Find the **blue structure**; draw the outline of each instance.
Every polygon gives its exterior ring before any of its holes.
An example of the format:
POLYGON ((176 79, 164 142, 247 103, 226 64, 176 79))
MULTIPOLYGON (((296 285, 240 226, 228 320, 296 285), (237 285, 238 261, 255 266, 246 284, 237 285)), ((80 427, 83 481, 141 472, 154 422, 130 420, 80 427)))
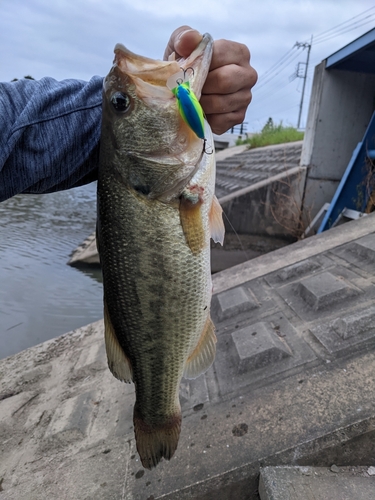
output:
POLYGON ((371 120, 363 139, 354 150, 353 155, 345 172, 323 220, 319 228, 318 233, 325 231, 336 224, 344 210, 348 209, 365 213, 374 185, 374 168, 372 160, 375 160, 375 111, 371 120))

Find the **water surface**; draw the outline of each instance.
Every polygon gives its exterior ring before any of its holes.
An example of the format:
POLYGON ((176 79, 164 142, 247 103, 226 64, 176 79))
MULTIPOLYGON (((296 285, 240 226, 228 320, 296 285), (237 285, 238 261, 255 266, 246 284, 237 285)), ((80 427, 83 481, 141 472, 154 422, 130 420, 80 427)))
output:
POLYGON ((56 193, 43 195, 18 195, 0 204, 0 359, 94 321, 102 317, 102 287, 100 270, 89 269, 85 271, 72 268, 66 264, 72 251, 95 229, 96 209, 96 183, 86 186, 56 193))

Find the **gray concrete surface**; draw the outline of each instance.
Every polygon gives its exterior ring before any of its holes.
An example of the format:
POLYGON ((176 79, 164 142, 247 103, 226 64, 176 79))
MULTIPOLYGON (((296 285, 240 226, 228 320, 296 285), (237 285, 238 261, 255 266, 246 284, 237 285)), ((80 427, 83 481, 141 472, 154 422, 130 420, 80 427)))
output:
POLYGON ((329 468, 315 467, 266 467, 261 469, 259 491, 261 500, 374 500, 375 494, 375 467, 338 467, 334 465, 329 468))
POLYGON ((375 334, 373 305, 375 296, 375 214, 366 218, 340 226, 327 232, 259 257, 214 276, 212 314, 217 330, 217 356, 214 364, 206 374, 193 381, 183 380, 180 393, 183 415, 181 438, 177 452, 170 462, 163 462, 153 471, 143 470, 136 452, 132 422, 134 398, 133 387, 115 380, 106 367, 102 321, 93 324, 0 361, 0 500, 34 500, 55 498, 63 500, 115 500, 258 499, 258 480, 260 467, 278 465, 321 466, 375 466, 375 419, 374 392, 375 334))

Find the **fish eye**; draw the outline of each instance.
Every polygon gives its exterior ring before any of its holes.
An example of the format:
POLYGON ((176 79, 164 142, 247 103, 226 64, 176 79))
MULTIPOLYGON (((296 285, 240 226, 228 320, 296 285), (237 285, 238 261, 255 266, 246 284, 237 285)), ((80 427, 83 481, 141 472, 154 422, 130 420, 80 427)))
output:
POLYGON ((124 92, 117 91, 111 96, 110 100, 112 105, 116 111, 121 112, 126 112, 130 105, 130 100, 127 94, 123 93, 124 92))

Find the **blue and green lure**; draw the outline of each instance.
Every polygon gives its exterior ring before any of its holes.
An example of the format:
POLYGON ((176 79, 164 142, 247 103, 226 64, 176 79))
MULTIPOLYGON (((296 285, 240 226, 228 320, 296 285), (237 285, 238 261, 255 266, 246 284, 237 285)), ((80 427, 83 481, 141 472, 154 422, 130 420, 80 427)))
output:
POLYGON ((182 70, 178 73, 170 77, 167 82, 168 87, 176 97, 179 111, 183 119, 199 138, 205 140, 204 129, 204 112, 197 98, 191 89, 189 80, 187 76, 187 72, 189 69, 193 71, 191 67, 186 70, 182 70))

